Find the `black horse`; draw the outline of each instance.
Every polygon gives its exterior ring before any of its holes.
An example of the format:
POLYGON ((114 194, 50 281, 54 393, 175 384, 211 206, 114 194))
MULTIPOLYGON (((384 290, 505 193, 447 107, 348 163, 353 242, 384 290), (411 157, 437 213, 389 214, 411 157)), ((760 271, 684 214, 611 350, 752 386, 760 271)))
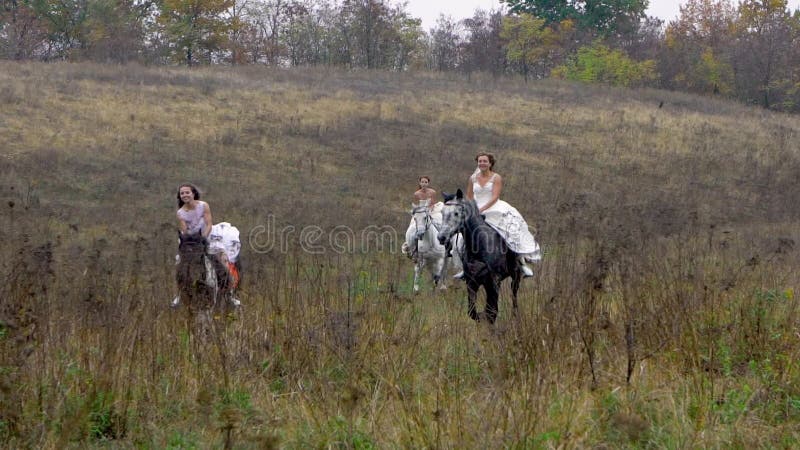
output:
POLYGON ((207 310, 217 307, 224 307, 229 302, 225 301, 231 295, 232 281, 229 271, 218 258, 207 254, 208 242, 200 233, 185 235, 179 232, 179 261, 176 267, 176 277, 181 303, 188 306, 190 310, 207 310))
POLYGON ((498 300, 501 282, 510 276, 512 283, 512 303, 515 314, 517 309, 517 294, 522 276, 517 254, 508 248, 507 244, 497 231, 486 223, 475 201, 464 198, 463 192, 459 189, 455 195, 444 194, 445 204, 443 215, 443 226, 439 233, 438 239, 442 243, 447 242, 454 233, 461 232, 464 239, 464 252, 462 259, 465 279, 468 291, 468 314, 474 320, 480 320, 480 315, 476 312, 475 301, 478 289, 483 286, 486 293, 486 307, 484 316, 491 323, 495 322, 498 312, 498 300))

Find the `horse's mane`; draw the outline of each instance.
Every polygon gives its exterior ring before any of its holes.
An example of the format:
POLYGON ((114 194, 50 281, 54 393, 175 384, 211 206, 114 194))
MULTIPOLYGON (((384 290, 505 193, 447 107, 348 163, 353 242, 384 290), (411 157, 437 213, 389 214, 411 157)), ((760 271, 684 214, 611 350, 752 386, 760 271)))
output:
POLYGON ((468 212, 472 215, 480 216, 476 201, 474 199, 470 200, 465 197, 458 197, 459 194, 451 194, 444 192, 442 193, 444 202, 446 204, 451 201, 455 200, 460 202, 462 204, 469 210, 468 212))
POLYGON ((470 217, 475 217, 479 218, 483 221, 483 218, 479 211, 476 201, 473 199, 471 200, 463 197, 462 202, 464 206, 466 211, 470 217))

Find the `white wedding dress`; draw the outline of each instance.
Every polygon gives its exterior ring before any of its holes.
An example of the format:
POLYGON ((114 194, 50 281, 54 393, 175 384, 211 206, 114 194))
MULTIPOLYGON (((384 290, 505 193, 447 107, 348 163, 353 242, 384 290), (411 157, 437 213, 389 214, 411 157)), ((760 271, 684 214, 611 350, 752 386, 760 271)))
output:
MULTIPOLYGON (((485 221, 499 233, 510 249, 530 262, 541 260, 541 249, 530 232, 527 224, 518 210, 503 200, 498 199, 493 205, 482 213, 485 217, 485 221)), ((492 197, 493 184, 495 175, 490 178, 486 185, 482 186, 477 182, 477 177, 473 175, 472 178, 474 198, 479 208, 491 201, 492 197)))

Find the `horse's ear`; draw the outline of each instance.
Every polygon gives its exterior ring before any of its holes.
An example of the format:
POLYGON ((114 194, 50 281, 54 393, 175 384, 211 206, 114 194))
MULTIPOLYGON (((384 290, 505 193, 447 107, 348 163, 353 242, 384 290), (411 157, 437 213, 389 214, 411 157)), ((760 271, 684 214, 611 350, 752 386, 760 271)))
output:
POLYGON ((445 204, 446 203, 454 199, 455 198, 455 194, 449 194, 445 192, 442 193, 445 204))
POLYGON ((460 199, 459 200, 463 199, 463 193, 461 189, 459 188, 456 193, 456 199, 460 199))

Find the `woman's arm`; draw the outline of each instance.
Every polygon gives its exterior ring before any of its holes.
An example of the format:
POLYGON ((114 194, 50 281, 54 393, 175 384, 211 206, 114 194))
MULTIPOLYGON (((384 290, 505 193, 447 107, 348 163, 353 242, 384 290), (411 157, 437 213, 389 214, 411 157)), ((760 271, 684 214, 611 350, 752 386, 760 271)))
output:
POLYGON ((206 239, 209 235, 211 230, 212 225, 213 225, 211 212, 208 203, 205 203, 204 214, 204 221, 206 225, 203 231, 203 235, 206 239))
POLYGON ((436 202, 437 191, 431 189, 428 196, 428 206, 430 210, 434 210, 434 205, 436 202))
POLYGON ((466 198, 470 200, 474 200, 473 185, 473 180, 472 175, 468 180, 466 191, 466 198))
POLYGON ((185 234, 187 230, 187 227, 185 222, 180 216, 177 212, 176 214, 179 224, 179 230, 181 234, 185 234))
POLYGON ((502 190, 502 178, 499 174, 495 174, 494 177, 492 189, 492 196, 491 200, 484 205, 479 211, 481 213, 490 208, 497 202, 501 194, 502 190))

